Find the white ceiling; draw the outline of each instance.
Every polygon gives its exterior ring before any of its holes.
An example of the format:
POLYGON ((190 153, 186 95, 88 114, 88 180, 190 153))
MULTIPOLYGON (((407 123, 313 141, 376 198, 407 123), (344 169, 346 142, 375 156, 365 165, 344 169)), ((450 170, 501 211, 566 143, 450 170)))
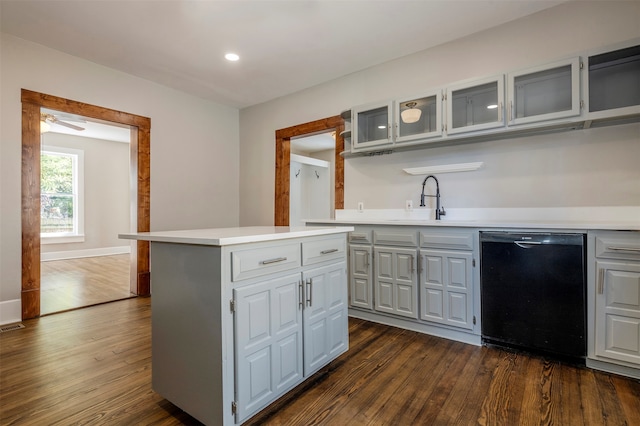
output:
POLYGON ((131 135, 131 131, 129 126, 121 126, 102 123, 85 117, 61 112, 45 108, 41 108, 41 112, 53 115, 59 120, 81 128, 84 130, 79 130, 71 128, 55 123, 49 123, 51 133, 59 133, 89 138, 119 142, 130 143, 131 135))
POLYGON ((562 0, 294 0, 278 1, 256 0, 0 0, 0 27, 2 31, 88 60, 229 106, 241 108, 264 102, 391 60, 435 46, 560 4, 562 0), (232 64, 222 56, 230 51, 240 54, 241 60, 232 64))

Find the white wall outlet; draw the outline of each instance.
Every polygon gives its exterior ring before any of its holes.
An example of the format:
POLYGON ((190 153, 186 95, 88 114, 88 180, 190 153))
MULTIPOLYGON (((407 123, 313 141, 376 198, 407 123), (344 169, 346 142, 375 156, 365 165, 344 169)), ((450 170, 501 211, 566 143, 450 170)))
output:
POLYGON ((364 203, 362 202, 358 202, 357 207, 358 212, 362 213, 364 210, 364 203))
POLYGON ((411 200, 406 200, 405 205, 405 209, 408 211, 412 211, 413 209, 413 201, 411 200))

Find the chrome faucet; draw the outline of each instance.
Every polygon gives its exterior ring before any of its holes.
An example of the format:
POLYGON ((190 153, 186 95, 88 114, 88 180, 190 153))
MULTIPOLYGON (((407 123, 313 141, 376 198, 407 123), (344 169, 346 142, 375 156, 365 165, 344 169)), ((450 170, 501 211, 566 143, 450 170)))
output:
POLYGON ((440 194, 439 183, 437 179, 434 175, 428 175, 424 180, 422 184, 421 202, 420 205, 421 207, 425 207, 425 197, 436 197, 436 202, 435 219, 440 220, 442 216, 446 215, 444 208, 440 206, 440 194), (429 178, 433 178, 436 183, 436 195, 425 195, 425 184, 429 178))

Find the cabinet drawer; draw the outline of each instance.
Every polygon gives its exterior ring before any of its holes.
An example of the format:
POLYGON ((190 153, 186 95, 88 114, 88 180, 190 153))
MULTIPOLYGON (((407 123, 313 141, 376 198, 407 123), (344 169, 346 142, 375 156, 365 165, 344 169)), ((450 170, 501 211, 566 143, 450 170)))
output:
POLYGON ((232 280, 235 281, 247 279, 263 275, 296 268, 300 266, 301 261, 300 246, 298 243, 279 246, 249 249, 245 250, 236 250, 231 253, 232 265, 232 280))
POLYGON ((373 232, 373 240, 375 245, 387 245, 398 246, 417 247, 418 243, 418 233, 414 230, 408 231, 410 230, 386 229, 375 229, 373 232))
POLYGON ((602 258, 622 259, 633 260, 640 260, 640 232, 618 232, 612 231, 610 232, 600 232, 596 235, 595 242, 595 256, 602 258))
POLYGON ((372 231, 369 229, 364 229, 356 228, 355 231, 349 232, 349 243, 354 244, 372 244, 372 231))
POLYGON ((334 259, 342 259, 346 258, 346 242, 344 236, 343 236, 320 240, 305 242, 302 243, 302 261, 303 265, 307 265, 314 264, 334 259))
POLYGON ((471 231, 462 229, 438 229, 434 228, 420 231, 420 247, 432 247, 465 250, 473 250, 474 244, 474 239, 475 231, 471 231))

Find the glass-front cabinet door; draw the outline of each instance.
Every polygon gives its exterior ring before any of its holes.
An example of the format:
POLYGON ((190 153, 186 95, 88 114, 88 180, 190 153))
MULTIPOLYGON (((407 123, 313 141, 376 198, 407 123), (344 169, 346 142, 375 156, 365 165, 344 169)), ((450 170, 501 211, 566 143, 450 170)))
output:
POLYGON ((507 119, 509 125, 516 125, 575 116, 580 115, 580 57, 573 58, 508 74, 508 96, 507 119))
POLYGON ((442 105, 441 99, 442 95, 440 90, 410 98, 401 98, 394 103, 395 131, 395 143, 402 143, 426 139, 442 135, 442 119, 441 115, 442 105))
POLYGON ((371 147, 383 147, 386 145, 392 145, 391 122, 392 102, 380 103, 354 107, 352 111, 352 151, 365 150, 371 147))
POLYGON ((612 51, 591 55, 588 59, 588 83, 586 87, 588 106, 589 118, 593 119, 614 116, 622 116, 640 113, 640 44, 612 51))
POLYGON ((453 134, 504 127, 504 116, 503 112, 504 102, 504 76, 500 75, 476 81, 452 86, 448 88, 446 97, 447 125, 446 130, 449 135, 453 134))

